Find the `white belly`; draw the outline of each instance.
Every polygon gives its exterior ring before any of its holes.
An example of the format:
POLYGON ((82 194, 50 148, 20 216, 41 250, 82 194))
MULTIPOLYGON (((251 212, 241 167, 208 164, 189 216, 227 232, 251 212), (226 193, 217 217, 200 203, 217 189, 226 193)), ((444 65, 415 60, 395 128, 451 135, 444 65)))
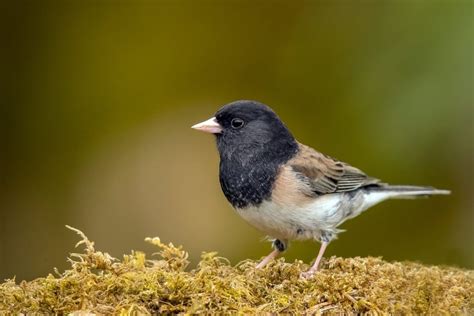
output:
POLYGON ((336 235, 339 231, 336 227, 345 221, 358 215, 369 207, 385 199, 384 197, 374 199, 373 194, 364 194, 362 191, 355 194, 342 193, 330 194, 315 198, 313 202, 309 203, 302 207, 298 207, 285 205, 280 205, 271 201, 264 201, 258 207, 252 206, 242 209, 237 209, 238 214, 257 229, 274 238, 294 240, 302 240, 313 239, 318 240, 322 231, 330 232, 336 235))
POLYGON ((258 207, 252 206, 242 209, 237 209, 237 211, 246 221, 259 230, 272 237, 282 239, 298 239, 302 240, 309 239, 318 239, 321 231, 330 227, 335 228, 334 225, 327 225, 331 222, 338 221, 338 210, 340 206, 341 199, 340 194, 333 194, 317 198, 313 203, 309 204, 302 208, 291 206, 279 205, 271 201, 264 201, 258 207))

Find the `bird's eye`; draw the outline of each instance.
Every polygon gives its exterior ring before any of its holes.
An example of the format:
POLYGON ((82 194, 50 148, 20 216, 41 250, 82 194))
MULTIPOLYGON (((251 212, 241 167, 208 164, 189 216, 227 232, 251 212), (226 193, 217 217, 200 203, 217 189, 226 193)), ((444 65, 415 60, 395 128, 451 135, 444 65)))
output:
POLYGON ((237 129, 241 128, 242 126, 243 128, 244 122, 242 119, 238 118, 234 118, 233 120, 232 118, 231 124, 232 128, 237 129))

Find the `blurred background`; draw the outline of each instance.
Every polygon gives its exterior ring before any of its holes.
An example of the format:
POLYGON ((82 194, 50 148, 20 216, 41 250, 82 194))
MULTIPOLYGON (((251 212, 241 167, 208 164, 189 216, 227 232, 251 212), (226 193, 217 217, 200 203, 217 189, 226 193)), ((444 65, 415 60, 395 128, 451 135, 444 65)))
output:
MULTIPOLYGON (((270 244, 262 241, 263 235, 241 220, 224 199, 218 181, 218 156, 212 136, 190 130, 190 126, 211 116, 221 105, 237 99, 255 99, 272 106, 301 141, 390 183, 429 185, 452 190, 452 195, 412 201, 397 200, 385 202, 343 225, 348 231, 328 247, 327 256, 382 256, 387 259, 474 268, 473 241, 473 71, 473 6, 471 1, 245 1, 124 1, 28 2, 12 1, 2 4, 2 75, 2 122, 0 222, 0 279, 15 277, 28 280, 68 266, 66 259, 79 237, 64 227, 65 223, 82 230, 100 249, 118 257, 133 250, 156 251, 142 240, 148 236, 158 236, 164 241, 182 245, 190 252, 193 268, 202 251, 217 251, 235 264, 246 258, 259 258, 270 251, 270 244)), ((320 246, 311 242, 294 242, 285 256, 290 262, 297 258, 310 262, 320 246)))

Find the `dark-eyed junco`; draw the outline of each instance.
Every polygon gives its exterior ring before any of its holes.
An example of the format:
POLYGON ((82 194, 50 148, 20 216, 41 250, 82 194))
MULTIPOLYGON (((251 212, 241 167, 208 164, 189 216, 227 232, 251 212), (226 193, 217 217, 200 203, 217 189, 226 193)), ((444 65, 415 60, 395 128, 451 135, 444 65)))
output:
POLYGON ((448 190, 439 190, 432 187, 400 185, 389 185, 367 175, 358 169, 319 152, 298 142, 272 109, 260 102, 243 100, 233 102, 222 107, 211 119, 195 125, 191 128, 215 134, 220 158, 220 183, 225 196, 241 217, 258 229, 273 238, 273 251, 258 264, 256 268, 261 268, 285 250, 289 240, 315 240, 321 242, 321 247, 313 266, 302 275, 306 277, 311 276, 317 269, 327 246, 341 231, 337 227, 347 220, 355 217, 377 203, 392 198, 413 198, 438 194, 450 194, 448 190))

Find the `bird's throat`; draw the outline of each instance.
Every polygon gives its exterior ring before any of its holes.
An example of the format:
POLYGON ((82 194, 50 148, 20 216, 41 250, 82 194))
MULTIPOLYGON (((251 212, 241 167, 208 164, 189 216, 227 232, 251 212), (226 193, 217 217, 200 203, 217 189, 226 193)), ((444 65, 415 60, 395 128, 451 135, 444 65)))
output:
POLYGON ((220 152, 221 156, 220 167, 220 183, 224 194, 230 203, 236 208, 245 208, 249 206, 256 206, 265 200, 270 199, 273 185, 278 174, 280 166, 292 158, 296 153, 298 149, 291 146, 281 149, 270 146, 268 150, 259 150, 255 148, 248 152, 244 150, 231 152, 233 153, 220 152))

